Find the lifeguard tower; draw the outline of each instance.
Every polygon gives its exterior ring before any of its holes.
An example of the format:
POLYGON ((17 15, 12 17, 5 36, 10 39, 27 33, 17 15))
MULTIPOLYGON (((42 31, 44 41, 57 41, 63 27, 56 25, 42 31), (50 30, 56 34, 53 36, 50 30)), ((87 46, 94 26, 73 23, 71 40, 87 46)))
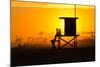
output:
POLYGON ((80 35, 76 34, 76 21, 78 18, 76 16, 76 4, 73 6, 75 7, 74 12, 74 17, 60 17, 58 18, 64 20, 64 35, 62 35, 60 29, 59 30, 55 30, 57 31, 54 39, 52 40, 51 41, 53 49, 54 48, 63 48, 67 45, 69 45, 74 48, 77 48, 77 37, 80 35), (63 39, 62 37, 74 37, 72 39, 68 41, 67 39, 63 39), (65 45, 64 43, 61 47, 61 41, 65 42, 65 45), (57 42, 57 47, 56 47, 55 43, 57 42), (71 45, 72 40, 73 42, 71 45))
POLYGON ((64 35, 62 35, 60 29, 59 30, 55 30, 57 31, 54 39, 52 40, 51 41, 53 48, 62 48, 66 46, 67 45, 69 45, 73 47, 73 48, 77 48, 77 37, 80 36, 76 34, 76 19, 79 19, 75 17, 59 17, 59 19, 63 19, 64 21, 64 26, 65 24, 64 29, 64 35), (68 41, 62 38, 63 37, 74 37, 72 39, 68 41), (61 41, 65 42, 65 43, 62 47, 61 45, 61 41), (59 43, 58 44, 58 47, 56 47, 55 42, 59 43), (73 40, 73 44, 70 44, 70 42, 72 42, 73 40))

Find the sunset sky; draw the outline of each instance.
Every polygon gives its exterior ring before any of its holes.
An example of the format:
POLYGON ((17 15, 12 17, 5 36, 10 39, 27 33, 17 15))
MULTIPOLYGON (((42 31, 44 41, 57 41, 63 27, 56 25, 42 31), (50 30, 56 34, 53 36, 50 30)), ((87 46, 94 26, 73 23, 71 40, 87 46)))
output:
MULTIPOLYGON (((63 20, 59 19, 59 17, 75 17, 75 7, 74 5, 62 4, 57 4, 43 3, 27 2, 19 2, 11 1, 11 41, 13 42, 16 38, 16 36, 20 37, 24 39, 30 37, 36 37, 40 36, 39 33, 41 34, 41 33, 45 35, 43 37, 47 36, 47 40, 50 36, 54 36, 56 32, 56 28, 60 28, 62 32, 63 35, 64 31, 64 27, 63 20)), ((76 17, 78 18, 76 22, 77 32, 77 33, 81 35, 81 33, 85 32, 87 33, 96 31, 95 30, 95 26, 94 28, 95 22, 94 24, 95 18, 94 20, 95 16, 95 7, 93 6, 89 6, 83 5, 85 6, 80 5, 76 5, 76 17)), ((24 41, 26 41, 25 39, 24 41)))

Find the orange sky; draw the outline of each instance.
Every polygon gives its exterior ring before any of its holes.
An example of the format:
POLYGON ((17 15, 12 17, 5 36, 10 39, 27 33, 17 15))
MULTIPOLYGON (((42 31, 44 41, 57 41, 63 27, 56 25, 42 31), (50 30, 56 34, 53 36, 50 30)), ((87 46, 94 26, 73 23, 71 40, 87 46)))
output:
MULTIPOLYGON (((74 17, 75 13, 74 12, 74 5, 60 4, 54 4, 42 3, 26 2, 18 2, 12 1, 11 4, 11 41, 14 41, 16 38, 16 36, 20 37, 25 38, 32 36, 38 36, 39 33, 42 32, 48 36, 51 35, 49 36, 54 36, 55 34, 55 30, 56 28, 60 28, 62 32, 63 35, 63 30, 64 26, 63 24, 63 20, 60 20, 59 17, 74 17)), ((94 32, 94 26, 95 22, 94 24, 95 18, 94 20, 95 15, 94 10, 95 10, 94 8, 96 7, 92 6, 88 6, 76 5, 76 17, 80 18, 78 19, 77 20, 77 33, 79 34, 83 32, 94 32)))

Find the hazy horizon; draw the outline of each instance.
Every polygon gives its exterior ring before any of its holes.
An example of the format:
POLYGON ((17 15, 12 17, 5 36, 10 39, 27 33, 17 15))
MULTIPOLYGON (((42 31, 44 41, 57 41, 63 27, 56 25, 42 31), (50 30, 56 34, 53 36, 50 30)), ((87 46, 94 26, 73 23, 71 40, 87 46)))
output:
MULTIPOLYGON (((49 41, 53 39, 56 33, 56 28, 60 28, 63 36, 64 34, 64 21, 58 18, 61 17, 75 17, 75 9, 74 5, 57 4, 53 4, 32 2, 33 3, 29 2, 19 2, 11 1, 11 43, 13 43, 17 40, 15 39, 19 39, 19 42, 23 43, 27 43, 38 44, 40 45, 36 45, 40 47, 42 43, 43 44, 49 44, 49 45, 44 45, 41 47, 50 47, 51 42, 49 41)), ((88 6, 76 5, 76 16, 78 19, 76 21, 76 31, 77 29, 76 33, 80 35, 78 38, 80 40, 93 39, 94 41, 95 33, 94 35, 95 31, 95 26, 94 28, 95 22, 95 7, 93 6, 88 6)), ((15 44, 11 45, 11 47, 16 46, 15 44)))

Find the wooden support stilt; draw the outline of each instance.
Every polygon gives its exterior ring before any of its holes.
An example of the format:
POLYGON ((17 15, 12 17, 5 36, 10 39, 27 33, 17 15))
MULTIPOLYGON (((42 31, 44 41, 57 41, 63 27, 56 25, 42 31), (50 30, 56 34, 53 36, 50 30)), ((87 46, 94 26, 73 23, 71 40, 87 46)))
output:
POLYGON ((60 48, 60 38, 58 36, 58 48, 60 48))
POLYGON ((72 36, 75 38, 73 38, 69 41, 67 41, 62 38, 61 39, 61 35, 59 36, 55 36, 55 38, 56 39, 51 40, 51 41, 53 48, 62 48, 66 46, 67 44, 74 48, 77 48, 77 36, 78 36, 80 35, 72 36), (65 43, 62 47, 61 45, 61 41, 65 42, 65 43), (59 44, 57 45, 58 47, 55 46, 55 42, 56 42, 59 44), (70 44, 70 42, 71 42, 74 41, 73 44, 70 44), (58 40, 55 40, 57 39, 58 37, 58 40))

